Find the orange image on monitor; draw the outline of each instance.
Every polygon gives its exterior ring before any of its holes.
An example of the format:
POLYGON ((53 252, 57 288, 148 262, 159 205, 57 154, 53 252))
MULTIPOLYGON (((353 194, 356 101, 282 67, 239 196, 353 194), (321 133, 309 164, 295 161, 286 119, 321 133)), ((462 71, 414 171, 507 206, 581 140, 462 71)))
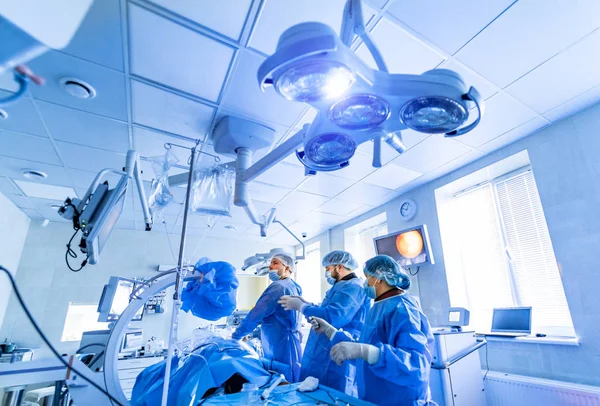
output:
POLYGON ((404 257, 409 259, 413 259, 423 252, 424 242, 422 236, 420 232, 416 230, 412 230, 398 235, 396 238, 396 247, 399 253, 404 257))

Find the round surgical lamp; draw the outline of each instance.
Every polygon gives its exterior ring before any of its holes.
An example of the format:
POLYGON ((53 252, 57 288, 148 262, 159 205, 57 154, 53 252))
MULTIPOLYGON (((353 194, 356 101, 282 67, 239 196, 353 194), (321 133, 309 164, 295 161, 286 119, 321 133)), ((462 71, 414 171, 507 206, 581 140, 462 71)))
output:
POLYGON ((296 152, 298 158, 307 168, 319 171, 333 171, 347 166, 350 158, 354 155, 357 145, 353 138, 349 135, 341 133, 330 133, 326 132, 315 136, 311 138, 305 143, 304 150, 296 152))
POLYGON ((385 122, 389 118, 391 110, 388 102, 384 99, 378 96, 370 94, 355 94, 342 99, 333 104, 329 110, 329 119, 338 126, 345 129, 354 130, 361 130, 374 128, 385 122))
POLYGON ((325 24, 313 22, 309 22, 296 25, 288 29, 281 35, 275 53, 266 59, 259 68, 257 77, 263 91, 267 85, 273 85, 278 93, 289 100, 305 102, 312 102, 340 97, 355 83, 355 74, 345 62, 347 49, 333 30, 325 24))

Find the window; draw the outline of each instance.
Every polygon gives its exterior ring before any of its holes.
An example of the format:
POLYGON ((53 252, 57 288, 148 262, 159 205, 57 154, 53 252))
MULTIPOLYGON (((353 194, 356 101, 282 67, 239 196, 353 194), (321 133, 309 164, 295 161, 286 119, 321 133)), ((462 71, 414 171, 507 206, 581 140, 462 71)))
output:
POLYGON ((373 239, 380 236, 388 234, 386 213, 382 213, 344 230, 344 243, 345 249, 353 255, 359 264, 358 274, 362 276, 362 265, 369 259, 376 255, 373 239))
POLYGON ((102 330, 107 329, 109 323, 98 322, 97 304, 88 304, 74 303, 70 302, 68 309, 64 327, 61 340, 62 342, 71 341, 81 341, 82 335, 84 331, 102 330))
MULTIPOLYGON (((492 309, 496 307, 532 306, 532 331, 547 334, 573 336, 574 330, 568 306, 533 173, 528 167, 453 194, 450 203, 450 208, 453 218, 444 229, 454 241, 452 248, 458 250, 456 262, 447 261, 447 272, 452 306, 467 307, 471 312, 471 325, 480 331, 489 331, 491 325, 492 309)), ((444 242, 444 252, 448 248, 444 242)))
MULTIPOLYGON (((321 265, 321 259, 320 242, 316 242, 306 247, 306 259, 298 261, 297 268, 296 279, 302 288, 303 290, 303 298, 312 303, 319 303, 322 301, 321 292, 321 275, 324 271, 321 265)), ((302 249, 298 249, 296 255, 302 255, 302 249)))

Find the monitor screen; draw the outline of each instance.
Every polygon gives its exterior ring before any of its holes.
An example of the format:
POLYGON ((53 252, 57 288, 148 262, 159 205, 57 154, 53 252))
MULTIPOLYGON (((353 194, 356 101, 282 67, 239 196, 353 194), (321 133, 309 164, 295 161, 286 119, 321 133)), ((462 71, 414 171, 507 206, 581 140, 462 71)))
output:
POLYGON ((459 322, 461 317, 461 313, 458 311, 450 311, 449 314, 448 321, 451 322, 459 322))
POLYGON ((108 213, 106 218, 104 222, 100 225, 100 229, 97 235, 98 241, 98 255, 102 251, 113 229, 120 217, 123 211, 125 200, 126 195, 125 190, 123 190, 117 201, 108 213))
POLYGON ((493 309, 492 332, 507 332, 526 333, 530 333, 531 327, 531 308, 515 308, 493 309))
POLYGON ((420 226, 382 237, 375 238, 375 243, 376 253, 379 255, 388 255, 395 259, 401 266, 406 266, 417 265, 427 263, 434 263, 431 253, 426 227, 425 225, 420 226))
MULTIPOLYGON (((136 286, 134 281, 117 277, 111 277, 109 283, 105 286, 99 306, 99 321, 110 322, 118 320, 131 301, 131 295, 136 286)), ((142 306, 132 319, 132 321, 138 321, 142 320, 144 307, 142 306)))

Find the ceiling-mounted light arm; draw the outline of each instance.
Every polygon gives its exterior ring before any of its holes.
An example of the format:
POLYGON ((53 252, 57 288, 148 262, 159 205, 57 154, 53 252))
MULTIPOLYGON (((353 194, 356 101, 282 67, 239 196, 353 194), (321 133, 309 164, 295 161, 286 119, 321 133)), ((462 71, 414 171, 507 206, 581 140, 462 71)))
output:
POLYGON ((484 113, 484 102, 480 94, 474 87, 470 87, 469 92, 462 96, 462 99, 474 102, 478 111, 478 116, 476 120, 468 126, 449 132, 444 135, 447 137, 454 137, 459 136, 468 132, 474 129, 479 123, 484 113))
POLYGON ((372 166, 375 168, 381 168, 382 165, 381 138, 382 137, 376 136, 373 141, 374 142, 373 149, 373 155, 372 166))
POLYGON ((129 150, 127 154, 125 170, 128 176, 135 181, 144 217, 146 231, 150 231, 153 224, 153 220, 149 209, 148 202, 141 177, 141 172, 139 154, 133 150, 129 150))
POLYGON ((273 223, 277 223, 281 225, 292 237, 297 240, 302 247, 302 255, 300 256, 296 256, 297 261, 298 260, 303 260, 306 258, 305 253, 306 255, 305 245, 297 236, 280 221, 274 218, 273 223))

